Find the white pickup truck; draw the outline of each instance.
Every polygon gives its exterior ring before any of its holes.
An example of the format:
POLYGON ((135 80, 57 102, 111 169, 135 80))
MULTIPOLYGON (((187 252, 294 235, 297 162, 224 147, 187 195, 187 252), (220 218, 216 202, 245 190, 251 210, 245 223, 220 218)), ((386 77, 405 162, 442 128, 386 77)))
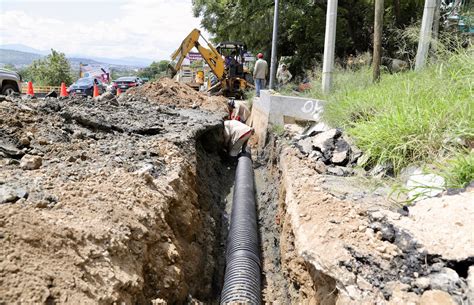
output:
POLYGON ((17 73, 16 72, 4 69, 0 69, 0 93, 4 95, 8 95, 13 93, 15 92, 20 93, 21 87, 21 76, 17 73))

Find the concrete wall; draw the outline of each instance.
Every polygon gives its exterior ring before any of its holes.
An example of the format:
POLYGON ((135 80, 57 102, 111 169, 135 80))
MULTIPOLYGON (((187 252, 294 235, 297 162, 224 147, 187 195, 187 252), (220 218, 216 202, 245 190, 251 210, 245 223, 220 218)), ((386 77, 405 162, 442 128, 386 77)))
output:
POLYGON ((320 121, 323 110, 324 101, 306 98, 277 95, 273 95, 267 90, 262 90, 260 94, 260 98, 254 98, 252 108, 252 114, 248 123, 254 128, 258 143, 258 147, 263 147, 265 143, 267 129, 272 125, 278 125, 283 126, 285 123, 285 118, 290 118, 294 120, 311 121, 317 122, 320 121))

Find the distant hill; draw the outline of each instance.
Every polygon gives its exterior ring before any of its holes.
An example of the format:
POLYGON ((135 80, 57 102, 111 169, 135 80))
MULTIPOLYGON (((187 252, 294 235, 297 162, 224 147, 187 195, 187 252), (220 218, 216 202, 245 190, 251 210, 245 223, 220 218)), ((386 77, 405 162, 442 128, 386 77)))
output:
MULTIPOLYGON (((93 64, 105 64, 109 66, 113 66, 122 67, 127 66, 139 68, 149 66, 153 60, 144 58, 138 58, 133 56, 120 58, 109 58, 103 57, 87 56, 80 54, 66 54, 72 65, 79 65, 79 62, 93 64)), ((0 45, 0 50, 8 51, 26 53, 41 57, 50 54, 50 51, 35 49, 25 45, 19 44, 6 44, 4 45, 0 45)), ((12 55, 15 53, 11 53, 5 59, 1 53, 0 62, 4 64, 9 63, 15 65, 29 65, 35 58, 32 60, 28 60, 28 58, 21 59, 21 54, 12 55), (11 62, 11 56, 18 56, 17 63, 11 62)))
POLYGON ((42 58, 43 56, 39 54, 23 52, 19 51, 14 51, 10 50, 0 49, 0 63, 5 64, 11 64, 17 66, 29 65, 30 64, 35 60, 42 58))
POLYGON ((23 52, 30 53, 38 54, 43 55, 48 55, 50 52, 50 50, 40 50, 21 44, 3 44, 5 45, 0 45, 0 49, 10 50, 23 52))
MULTIPOLYGON (((7 64, 11 64, 18 68, 21 68, 29 65, 35 60, 45 57, 44 55, 33 53, 19 51, 0 49, 0 66, 7 64)), ((76 70, 79 69, 79 64, 100 65, 106 67, 122 70, 128 70, 135 69, 143 67, 142 65, 138 65, 128 64, 128 62, 124 63, 119 60, 114 61, 117 63, 111 63, 103 62, 88 58, 76 57, 67 57, 71 65, 72 69, 76 70)))

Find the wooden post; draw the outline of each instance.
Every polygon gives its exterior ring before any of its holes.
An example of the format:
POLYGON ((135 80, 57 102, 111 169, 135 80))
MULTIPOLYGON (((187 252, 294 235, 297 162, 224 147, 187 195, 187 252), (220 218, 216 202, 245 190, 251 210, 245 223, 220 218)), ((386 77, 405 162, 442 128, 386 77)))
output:
POLYGON ((381 63, 382 43, 383 18, 384 6, 384 0, 375 0, 375 7, 374 30, 373 53, 373 81, 377 83, 380 79, 380 67, 381 63))

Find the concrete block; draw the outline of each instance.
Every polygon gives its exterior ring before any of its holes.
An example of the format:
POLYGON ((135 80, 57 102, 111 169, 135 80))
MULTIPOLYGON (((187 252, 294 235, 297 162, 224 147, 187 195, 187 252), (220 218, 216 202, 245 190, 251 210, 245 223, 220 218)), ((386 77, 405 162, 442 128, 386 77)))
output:
POLYGON ((262 148, 265 143, 267 129, 272 125, 284 125, 284 117, 290 117, 302 121, 307 121, 320 122, 325 101, 306 98, 278 95, 273 95, 267 90, 262 90, 259 98, 255 98, 253 102, 251 119, 249 121, 251 125, 255 130, 258 140, 258 147, 262 148))

